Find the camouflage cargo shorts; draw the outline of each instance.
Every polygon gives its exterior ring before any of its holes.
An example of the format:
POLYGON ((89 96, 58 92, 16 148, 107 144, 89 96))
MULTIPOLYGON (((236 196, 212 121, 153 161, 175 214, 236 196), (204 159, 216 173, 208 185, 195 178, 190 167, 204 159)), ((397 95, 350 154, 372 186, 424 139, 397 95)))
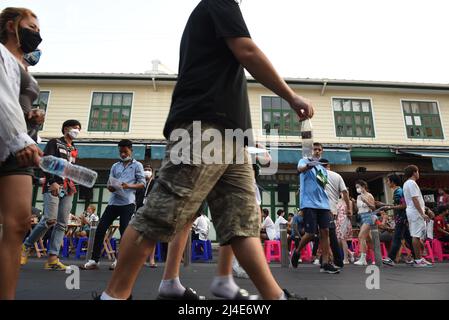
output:
MULTIPOLYGON (((244 160, 241 164, 236 163, 206 164, 201 161, 197 164, 174 164, 170 156, 171 152, 176 148, 176 142, 168 141, 164 160, 154 186, 147 199, 145 205, 138 210, 130 225, 144 237, 152 240, 167 242, 171 241, 176 233, 183 229, 186 224, 193 222, 202 203, 206 200, 211 211, 212 219, 220 244, 228 244, 233 237, 259 237, 259 216, 254 185, 254 174, 247 150, 237 147, 235 141, 227 142, 223 139, 220 150, 221 157, 229 156, 231 149, 237 154, 235 148, 239 149, 244 160)), ((215 124, 201 122, 201 132, 210 129, 216 129, 223 133, 225 129, 215 124)), ((193 132, 193 123, 180 124, 177 128, 184 129, 192 138, 193 132)), ((195 157, 194 148, 191 142, 190 157, 195 157)), ((202 148, 208 145, 209 141, 200 143, 202 148)))

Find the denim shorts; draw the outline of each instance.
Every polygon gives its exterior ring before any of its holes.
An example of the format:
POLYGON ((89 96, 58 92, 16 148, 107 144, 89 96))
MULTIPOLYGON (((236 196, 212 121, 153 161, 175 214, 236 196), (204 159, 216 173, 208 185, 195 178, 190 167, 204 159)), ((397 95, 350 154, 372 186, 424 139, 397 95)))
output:
POLYGON ((364 224, 371 226, 375 225, 375 221, 376 221, 375 215, 371 212, 367 212, 369 213, 362 213, 360 214, 361 222, 362 226, 364 224))

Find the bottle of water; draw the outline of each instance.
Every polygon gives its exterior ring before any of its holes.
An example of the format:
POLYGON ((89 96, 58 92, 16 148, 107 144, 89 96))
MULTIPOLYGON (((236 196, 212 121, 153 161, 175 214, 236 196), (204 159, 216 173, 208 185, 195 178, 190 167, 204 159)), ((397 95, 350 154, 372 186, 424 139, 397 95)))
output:
POLYGON ((90 188, 93 187, 98 176, 96 172, 87 168, 69 163, 68 161, 64 159, 51 156, 46 156, 41 158, 40 167, 43 171, 59 176, 63 178, 67 178, 77 183, 90 188))
POLYGON ((313 154, 313 135, 312 124, 310 119, 307 119, 302 122, 301 130, 302 146, 302 154, 303 158, 312 158, 313 154))

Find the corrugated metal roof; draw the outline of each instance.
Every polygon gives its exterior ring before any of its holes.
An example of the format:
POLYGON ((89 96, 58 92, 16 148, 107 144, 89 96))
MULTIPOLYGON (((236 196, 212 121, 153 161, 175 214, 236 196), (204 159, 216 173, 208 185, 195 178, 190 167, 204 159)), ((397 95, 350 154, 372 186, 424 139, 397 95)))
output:
MULTIPOLYGON (((290 78, 285 78, 285 81, 290 84, 307 85, 322 85, 327 84, 327 86, 366 87, 393 88, 416 89, 438 90, 449 91, 449 84, 433 83, 405 82, 386 81, 364 80, 331 79, 297 78, 290 78)), ((80 73, 64 72, 60 73, 56 72, 39 72, 32 74, 38 79, 53 80, 63 79, 70 80, 140 80, 177 81, 177 74, 169 74, 135 73, 80 73)), ((247 80, 251 83, 258 83, 255 79, 249 76, 247 80)))

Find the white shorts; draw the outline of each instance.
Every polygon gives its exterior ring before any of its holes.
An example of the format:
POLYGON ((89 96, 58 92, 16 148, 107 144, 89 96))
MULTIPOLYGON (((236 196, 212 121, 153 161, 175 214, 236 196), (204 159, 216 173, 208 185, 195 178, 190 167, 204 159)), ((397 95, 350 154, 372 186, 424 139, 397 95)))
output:
POLYGON ((422 239, 420 240, 425 240, 426 238, 426 225, 425 221, 421 216, 413 215, 408 215, 407 213, 407 216, 409 224, 410 233, 411 237, 418 238, 422 239))

